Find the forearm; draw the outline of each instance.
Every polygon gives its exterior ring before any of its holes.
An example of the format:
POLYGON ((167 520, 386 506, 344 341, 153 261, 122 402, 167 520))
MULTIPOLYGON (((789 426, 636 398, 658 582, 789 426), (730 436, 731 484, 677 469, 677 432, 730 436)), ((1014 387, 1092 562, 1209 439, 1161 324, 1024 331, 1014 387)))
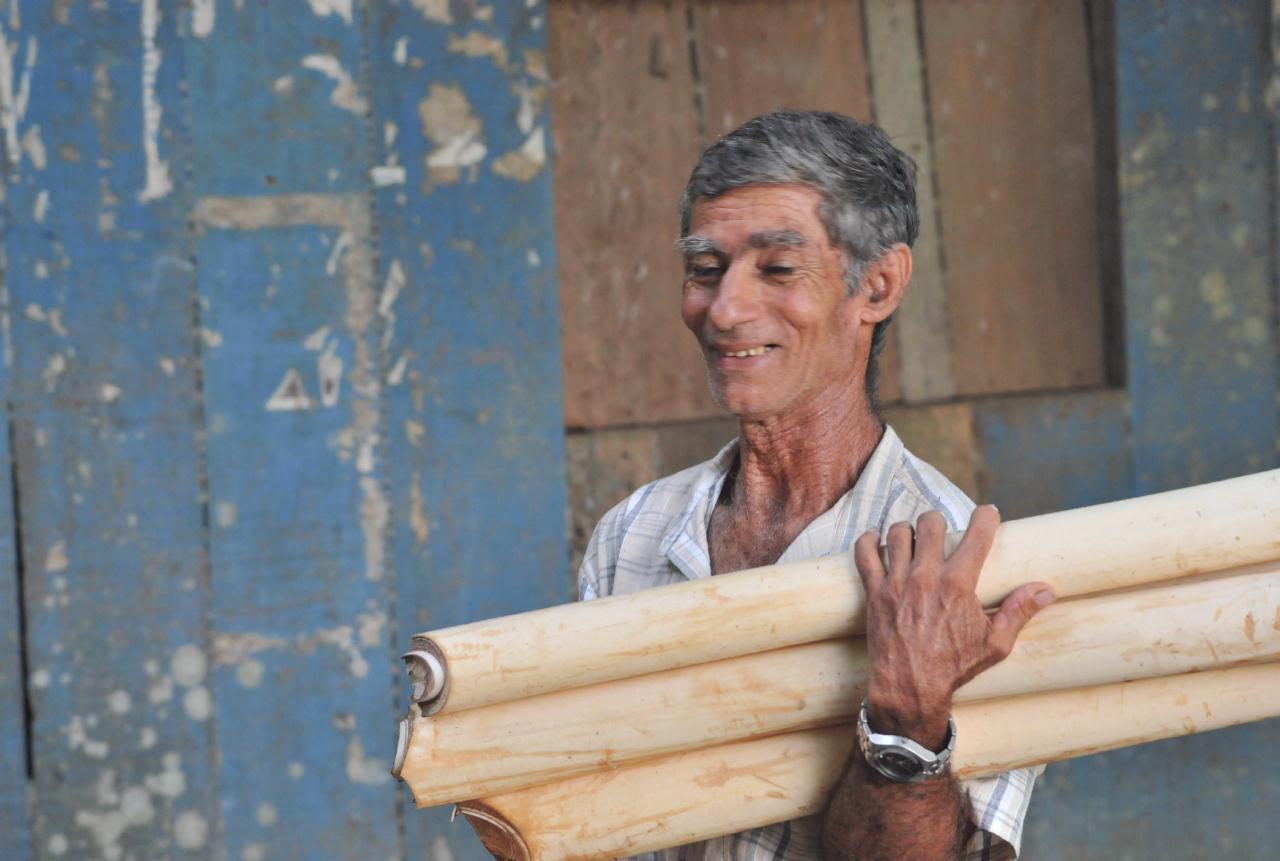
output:
POLYGON ((963 789, 949 773, 915 784, 895 782, 870 769, 860 751, 855 748, 831 797, 825 815, 823 831, 824 858, 828 861, 939 861, 959 858, 974 828, 968 816, 968 802, 963 789))

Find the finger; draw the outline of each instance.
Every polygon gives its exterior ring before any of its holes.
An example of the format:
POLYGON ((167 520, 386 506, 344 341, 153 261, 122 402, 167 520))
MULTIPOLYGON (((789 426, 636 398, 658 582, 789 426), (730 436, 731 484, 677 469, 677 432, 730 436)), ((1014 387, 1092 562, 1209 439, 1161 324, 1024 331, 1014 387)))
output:
POLYGON ((914 530, 908 522, 899 522, 892 525, 889 529, 886 542, 888 550, 888 575, 901 575, 905 573, 913 557, 914 530))
POLYGON ((948 562, 947 569, 949 574, 960 577, 967 589, 972 590, 976 588, 981 569, 992 546, 1001 520, 998 511, 992 504, 977 507, 972 514, 963 538, 948 562))
POLYGON ((873 530, 861 535, 854 545, 854 561, 864 586, 864 590, 867 595, 874 594, 878 589, 885 576, 885 570, 879 554, 879 534, 873 530))
POLYGON ((935 562, 940 565, 943 560, 943 546, 946 529, 946 522, 942 515, 936 511, 927 511, 917 519, 915 534, 914 561, 924 561, 935 562))
POLYGON ((1006 597, 993 617, 987 643, 997 660, 1001 660, 1010 653, 1018 636, 1028 621, 1046 606, 1053 602, 1055 596, 1051 586, 1041 581, 1022 585, 1006 597))

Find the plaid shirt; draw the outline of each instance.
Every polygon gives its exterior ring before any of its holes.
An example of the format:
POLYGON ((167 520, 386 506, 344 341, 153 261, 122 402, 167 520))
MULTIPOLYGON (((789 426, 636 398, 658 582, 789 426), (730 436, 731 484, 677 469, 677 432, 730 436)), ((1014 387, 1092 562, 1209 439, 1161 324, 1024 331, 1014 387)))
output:
MULTIPOLYGON (((689 579, 711 577, 708 529, 712 512, 736 455, 736 439, 709 461, 640 488, 606 514, 593 533, 579 575, 580 600, 627 593, 689 579)), ((963 530, 975 505, 937 471, 907 451, 893 429, 888 427, 853 488, 803 531, 777 561, 783 563, 848 551, 859 535, 874 529, 884 536, 892 523, 915 520, 927 510, 939 510, 952 530, 963 530)), ((1038 769, 1021 769, 989 779, 965 781, 976 830, 966 849, 965 861, 1006 861, 1017 856, 1024 818, 1038 769)), ((813 816, 638 857, 655 861, 816 861, 821 858, 821 816, 813 816)))

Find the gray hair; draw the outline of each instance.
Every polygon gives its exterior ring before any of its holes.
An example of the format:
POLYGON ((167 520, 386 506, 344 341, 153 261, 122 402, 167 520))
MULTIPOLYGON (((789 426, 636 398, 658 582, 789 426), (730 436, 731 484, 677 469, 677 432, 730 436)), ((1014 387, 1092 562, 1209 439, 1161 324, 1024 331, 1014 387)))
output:
MULTIPOLYGON (((680 201, 681 237, 688 236, 693 205, 699 198, 713 198, 738 187, 766 184, 802 184, 812 187, 823 195, 818 214, 833 245, 841 249, 846 259, 844 277, 851 296, 859 289, 866 266, 898 242, 910 246, 917 236, 919 224, 914 183, 915 163, 896 148, 881 128, 832 112, 780 110, 750 120, 703 151, 690 177, 680 201)), ((876 325, 873 332, 866 379, 867 396, 875 408, 879 356, 885 343, 890 317, 876 325)))

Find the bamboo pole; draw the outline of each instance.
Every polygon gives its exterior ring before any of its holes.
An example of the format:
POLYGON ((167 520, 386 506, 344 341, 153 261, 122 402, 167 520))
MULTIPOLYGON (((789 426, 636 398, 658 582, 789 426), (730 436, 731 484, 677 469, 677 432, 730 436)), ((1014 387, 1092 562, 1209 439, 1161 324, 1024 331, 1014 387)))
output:
MULTIPOLYGON (((864 642, 859 638, 808 644, 415 720, 400 773, 420 807, 486 796, 713 744, 845 722, 855 713, 865 688, 867 658, 864 642)), ((1227 575, 1067 601, 1047 607, 1028 624, 1009 658, 971 681, 955 695, 959 702, 1113 683, 1280 658, 1280 560, 1227 575)))
MULTIPOLYGON (((562 606, 420 634, 412 647, 435 663, 413 658, 420 677, 415 687, 422 714, 468 709, 560 690, 854 634, 860 629, 864 605, 859 578, 849 553, 809 561, 742 572, 578 604, 562 606)), ((1280 469, 1161 494, 1009 522, 1001 528, 979 584, 979 598, 990 607, 1023 582, 1045 579, 1064 597, 1134 586, 1280 558, 1280 469)))
MULTIPOLYGON (((686 844, 821 812, 852 747, 853 731, 849 725, 785 734, 709 748, 461 804, 457 807, 496 857, 521 861, 588 861, 626 856, 686 844)), ((1130 745, 1226 727, 1280 715, 1280 664, 1271 663, 956 706, 958 736, 954 773, 961 778, 985 776, 1032 763, 1046 763, 1130 745)))

